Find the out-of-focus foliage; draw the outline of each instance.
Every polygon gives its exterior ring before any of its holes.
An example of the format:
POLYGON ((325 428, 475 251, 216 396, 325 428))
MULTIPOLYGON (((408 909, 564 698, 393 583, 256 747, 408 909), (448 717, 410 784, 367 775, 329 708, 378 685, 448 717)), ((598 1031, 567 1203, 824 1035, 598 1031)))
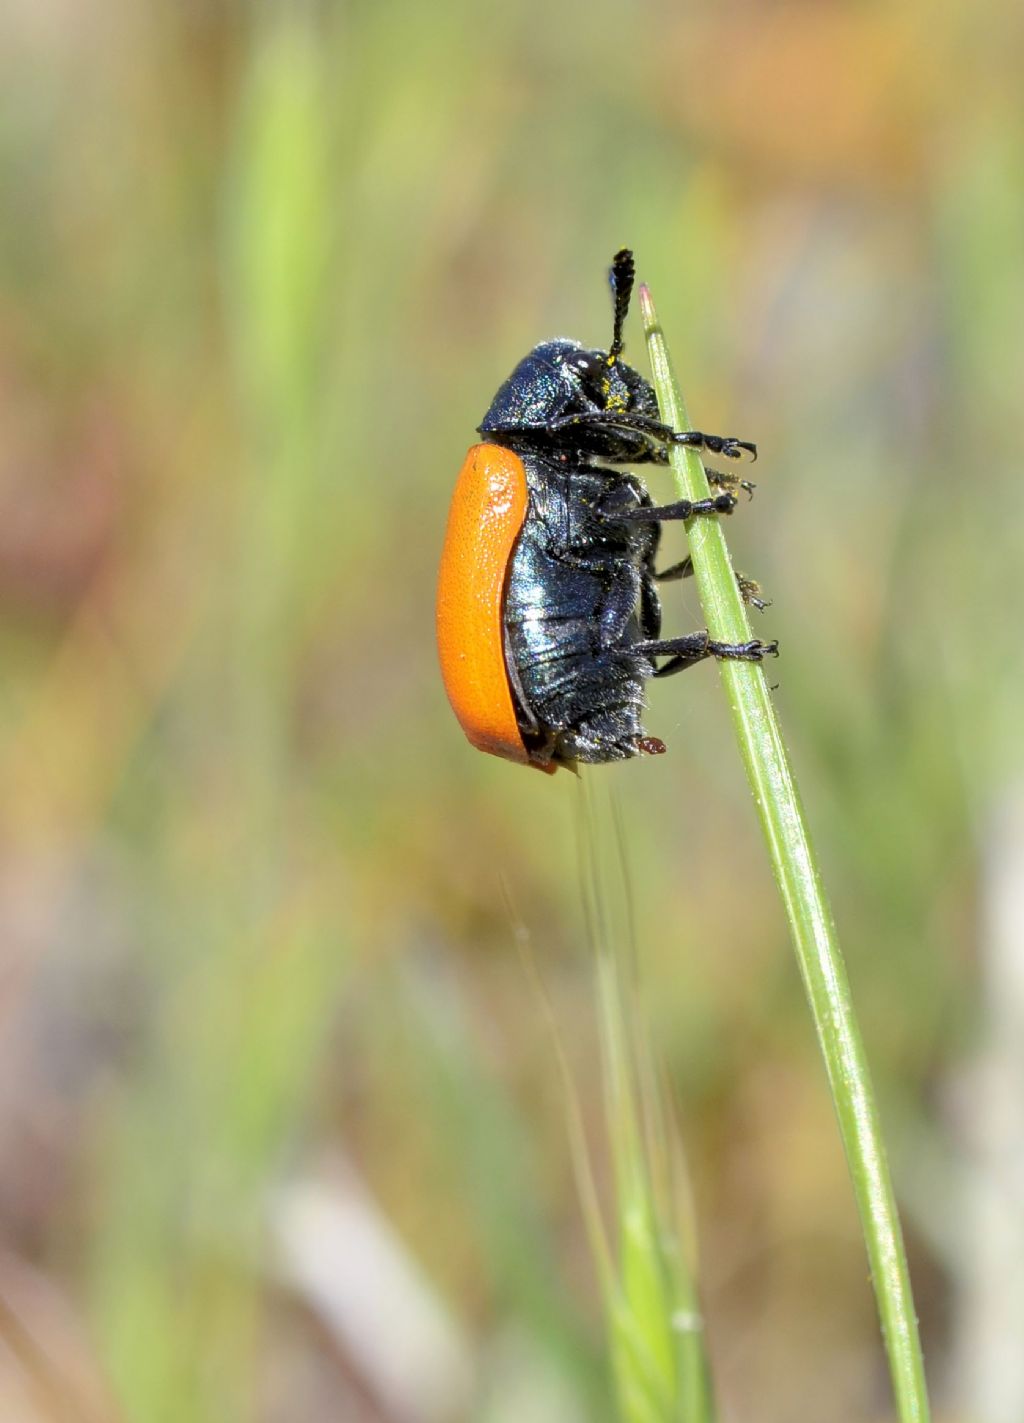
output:
MULTIPOLYGON (((556 333, 607 339, 607 258, 629 242, 652 289, 697 423, 759 440, 758 493, 729 529, 737 560, 776 600, 762 626, 782 640, 778 698, 827 871, 887 1122, 940 1417, 1007 1423, 1024 1409, 1019 1315, 992 1307, 1024 1273, 1019 1193, 1001 1237, 985 1204, 1021 1191, 1024 1007, 1004 943, 1021 921, 986 909, 1001 864, 1020 864, 1020 391, 1024 360, 1024 19, 1010 2, 762 5, 445 5, 13 0, 0 16, 0 656, 0 1331, 0 1413, 6 1420, 605 1420, 611 1413, 594 1279, 573 1180, 558 1073, 515 941, 528 933, 554 1003, 588 1122, 600 1118, 600 1077, 574 845, 577 788, 472 753, 449 716, 433 662, 431 588, 451 480, 495 386, 533 341, 556 333)), ((709 1347, 723 1414, 768 1422, 885 1416, 886 1378, 857 1227, 811 1033, 712 668, 653 689, 649 722, 670 756, 609 769, 627 825, 637 937, 655 1049, 670 1074, 694 1193, 709 1347)), ((688 585, 670 585, 666 625, 694 627, 700 614, 688 585)))

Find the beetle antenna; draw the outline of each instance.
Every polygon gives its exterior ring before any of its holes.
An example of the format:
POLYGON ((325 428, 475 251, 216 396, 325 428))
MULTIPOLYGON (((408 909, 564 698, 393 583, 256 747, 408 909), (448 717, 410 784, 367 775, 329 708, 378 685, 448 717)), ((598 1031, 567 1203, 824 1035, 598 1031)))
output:
POLYGON ((623 248, 615 254, 609 274, 613 297, 614 311, 613 337, 608 356, 608 365, 614 365, 623 351, 623 327, 628 310, 635 277, 635 267, 633 254, 630 249, 623 248))

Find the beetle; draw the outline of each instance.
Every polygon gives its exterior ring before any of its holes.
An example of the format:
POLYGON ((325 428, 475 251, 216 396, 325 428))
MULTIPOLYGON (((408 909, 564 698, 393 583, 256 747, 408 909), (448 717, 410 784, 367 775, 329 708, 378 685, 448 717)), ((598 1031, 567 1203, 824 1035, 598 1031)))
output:
MULTIPOLYGON (((633 255, 623 248, 612 263, 613 335, 607 352, 565 338, 541 342, 522 359, 499 389, 477 430, 484 439, 467 452, 453 495, 440 565, 436 623, 442 677, 451 706, 469 741, 483 751, 546 771, 665 752, 665 743, 645 732, 642 722, 645 681, 671 675, 710 657, 756 661, 777 653, 776 642, 714 642, 706 630, 662 640, 658 582, 690 575, 690 559, 660 573, 654 570, 662 522, 733 512, 737 487, 752 492, 749 481, 708 469, 711 497, 655 506, 640 477, 620 466, 668 463, 668 446, 685 443, 731 460, 757 457, 751 442, 692 431, 677 432, 660 420, 655 392, 644 376, 623 361, 623 330, 635 276, 633 255)), ((756 586, 740 580, 745 597, 760 607, 756 586)))

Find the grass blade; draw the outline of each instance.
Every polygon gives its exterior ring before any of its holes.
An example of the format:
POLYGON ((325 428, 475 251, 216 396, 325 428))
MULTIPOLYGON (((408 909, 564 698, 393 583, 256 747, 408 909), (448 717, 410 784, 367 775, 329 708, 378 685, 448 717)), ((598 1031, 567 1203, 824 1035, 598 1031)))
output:
MULTIPOLYGON (((759 664, 719 662, 737 737, 787 917, 826 1068, 863 1228, 900 1423, 927 1423, 929 1410, 922 1357, 904 1247, 870 1077, 837 936, 764 671, 759 664)), ((701 604, 713 639, 731 642, 749 641, 751 633, 719 519, 699 517, 687 522, 687 532, 701 604)), ((641 285, 639 297, 662 419, 676 430, 691 429, 649 291, 641 285)), ((698 500, 710 492, 700 455, 689 447, 675 446, 670 456, 681 497, 698 500)))

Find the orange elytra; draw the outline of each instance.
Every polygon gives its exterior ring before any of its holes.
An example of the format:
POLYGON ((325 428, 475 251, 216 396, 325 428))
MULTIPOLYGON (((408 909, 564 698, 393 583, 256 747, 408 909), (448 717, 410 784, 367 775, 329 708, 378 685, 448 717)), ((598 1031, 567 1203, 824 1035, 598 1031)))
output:
POLYGON ((523 764, 535 764, 521 738, 504 651, 503 596, 512 552, 526 516, 529 498, 524 464, 516 452, 490 442, 470 447, 458 477, 451 504, 438 581, 436 627, 442 677, 451 706, 469 741, 480 750, 523 764))

